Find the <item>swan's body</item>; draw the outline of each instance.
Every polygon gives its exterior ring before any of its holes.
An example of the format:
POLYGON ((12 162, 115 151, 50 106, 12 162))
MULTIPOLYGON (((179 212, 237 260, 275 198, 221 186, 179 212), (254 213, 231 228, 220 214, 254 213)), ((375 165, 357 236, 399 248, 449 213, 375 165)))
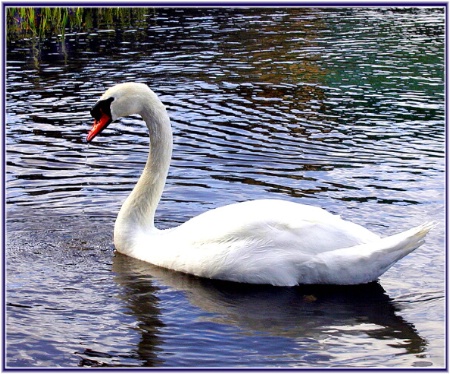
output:
POLYGON ((397 261, 421 245, 432 224, 427 224, 383 239, 359 225, 346 221, 319 208, 280 200, 257 200, 234 204, 208 211, 175 228, 164 230, 157 229, 154 225, 155 212, 165 184, 172 153, 172 135, 170 121, 164 106, 154 93, 145 84, 125 83, 113 87, 106 92, 91 112, 95 120, 94 126, 87 138, 89 142, 111 122, 119 117, 140 113, 147 125, 150 137, 150 150, 148 159, 140 179, 120 210, 114 227, 114 243, 117 251, 155 265, 203 277, 240 282, 291 286, 299 284, 352 284, 367 283, 375 280, 397 261))

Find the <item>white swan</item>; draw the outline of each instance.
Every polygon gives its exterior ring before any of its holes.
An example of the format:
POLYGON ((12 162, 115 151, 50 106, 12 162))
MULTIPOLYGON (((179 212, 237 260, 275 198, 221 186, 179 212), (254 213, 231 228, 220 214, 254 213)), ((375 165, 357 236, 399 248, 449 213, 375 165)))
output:
POLYGON ((300 284, 359 284, 374 281, 397 261, 421 245, 434 223, 425 224, 396 235, 383 238, 354 223, 348 222, 317 207, 279 200, 257 200, 220 207, 199 215, 173 229, 159 230, 154 225, 155 211, 163 191, 172 154, 172 134, 169 117, 164 106, 155 93, 144 84, 134 83, 122 83, 107 90, 90 112, 96 121, 87 137, 88 143, 113 121, 120 117, 135 114, 141 115, 148 127, 150 138, 149 156, 142 174, 133 190, 120 209, 114 228, 114 243, 117 251, 155 265, 202 277, 239 282, 283 286, 292 286, 300 284))

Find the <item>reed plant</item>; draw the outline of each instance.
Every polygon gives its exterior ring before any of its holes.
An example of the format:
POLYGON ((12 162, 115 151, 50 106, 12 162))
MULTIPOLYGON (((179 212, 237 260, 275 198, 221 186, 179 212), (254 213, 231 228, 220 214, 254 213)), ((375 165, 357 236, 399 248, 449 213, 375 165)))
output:
POLYGON ((147 8, 115 7, 110 8, 60 7, 7 7, 6 11, 8 39, 14 38, 33 37, 44 38, 57 35, 64 37, 67 30, 71 31, 84 32, 101 26, 108 27, 112 27, 118 24, 123 26, 132 24, 138 22, 144 21, 148 15, 153 13, 154 11, 147 8))

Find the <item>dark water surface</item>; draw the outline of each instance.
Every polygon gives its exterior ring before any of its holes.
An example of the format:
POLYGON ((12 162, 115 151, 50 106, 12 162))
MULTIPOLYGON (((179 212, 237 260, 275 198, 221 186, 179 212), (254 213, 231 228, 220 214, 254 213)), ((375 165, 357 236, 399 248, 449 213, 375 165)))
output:
POLYGON ((144 22, 71 34, 39 43, 29 40, 7 42, 6 163, 6 365, 12 367, 141 366, 176 367, 445 367, 445 223, 444 8, 329 8, 215 9, 155 9, 144 22), (88 111, 106 88, 123 81, 147 82, 169 108, 174 134, 174 154, 166 188, 156 218, 159 228, 172 227, 212 207, 255 198, 280 198, 322 207, 386 236, 434 219, 439 225, 428 235, 426 244, 391 268, 376 284, 358 287, 255 287, 203 280, 167 271, 113 253, 112 232, 116 214, 141 172, 148 149, 147 131, 137 116, 119 120, 88 146, 84 140, 92 122, 88 111))

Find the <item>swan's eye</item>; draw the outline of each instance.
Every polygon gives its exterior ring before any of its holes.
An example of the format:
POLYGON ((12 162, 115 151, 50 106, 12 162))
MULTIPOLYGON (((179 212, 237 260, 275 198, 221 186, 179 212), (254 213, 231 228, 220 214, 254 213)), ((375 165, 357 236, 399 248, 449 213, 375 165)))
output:
POLYGON ((105 114, 109 117, 111 118, 111 107, 110 109, 111 104, 114 99, 113 97, 107 99, 98 101, 94 106, 90 112, 92 117, 97 121, 105 114))

